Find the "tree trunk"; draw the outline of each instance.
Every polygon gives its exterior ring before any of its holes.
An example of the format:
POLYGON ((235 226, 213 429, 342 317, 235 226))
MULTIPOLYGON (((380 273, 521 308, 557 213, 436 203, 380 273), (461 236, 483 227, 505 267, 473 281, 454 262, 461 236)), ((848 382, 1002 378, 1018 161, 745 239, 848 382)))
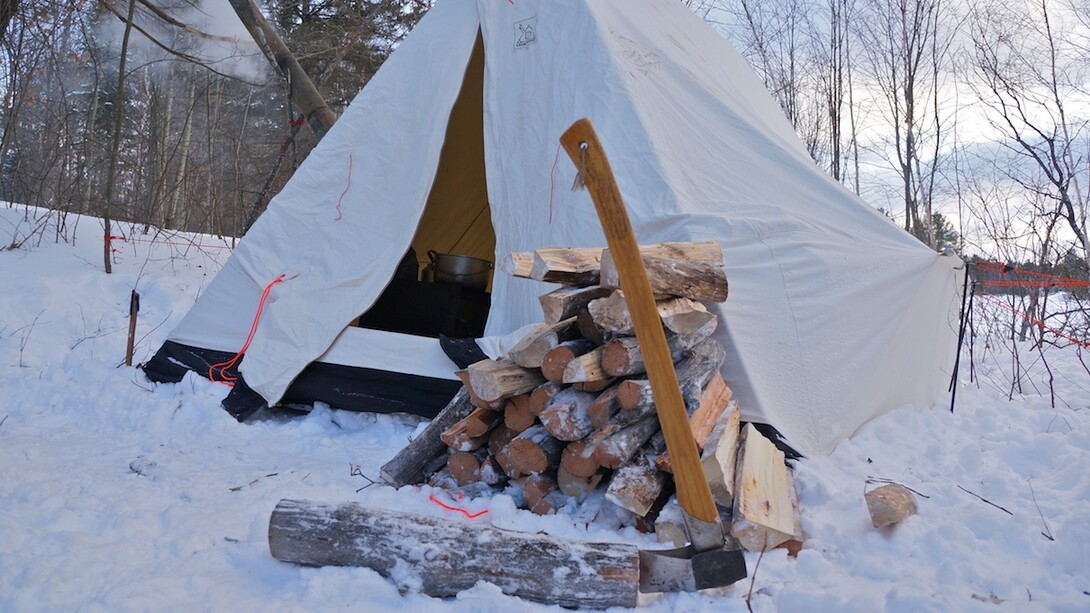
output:
POLYGON ((300 108, 308 123, 319 139, 330 129, 337 119, 336 115, 328 106, 312 81, 276 31, 260 12, 251 0, 230 0, 230 4, 273 66, 277 68, 288 81, 293 102, 300 108))
POLYGON ((116 180, 116 170, 119 153, 122 123, 123 122, 124 92, 126 60, 136 0, 130 0, 128 10, 119 61, 117 91, 115 98, 114 126, 110 153, 104 202, 103 224, 104 228, 104 271, 108 274, 112 273, 111 250, 111 202, 113 198, 116 180))

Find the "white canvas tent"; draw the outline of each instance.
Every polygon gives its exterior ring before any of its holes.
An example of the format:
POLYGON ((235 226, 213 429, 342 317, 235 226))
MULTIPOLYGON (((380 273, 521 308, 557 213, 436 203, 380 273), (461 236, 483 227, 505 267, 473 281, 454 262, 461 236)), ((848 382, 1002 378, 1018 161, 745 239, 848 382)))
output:
MULTIPOLYGON (((717 240, 722 244, 730 289, 718 335, 729 351, 723 373, 748 420, 773 424, 801 453, 826 453, 865 422, 903 404, 930 406, 945 388, 956 332, 957 259, 934 253, 839 185, 814 164, 775 103, 740 55, 724 39, 675 0, 439 0, 366 86, 248 233, 222 270, 167 342, 190 351, 185 358, 161 352, 157 359, 199 370, 207 365, 193 356, 233 354, 247 337, 262 290, 281 273, 286 279, 270 290, 260 324, 240 368, 247 385, 269 404, 281 401, 305 368, 324 365, 371 374, 371 381, 414 387, 423 380, 454 383, 454 369, 434 338, 346 326, 378 300, 408 247, 495 259, 544 246, 601 247, 605 242, 588 194, 569 190, 576 171, 557 145, 560 134, 580 117, 591 118, 607 150, 640 243, 717 240)), ((503 335, 542 319, 536 297, 556 286, 495 274, 485 335, 503 335)))

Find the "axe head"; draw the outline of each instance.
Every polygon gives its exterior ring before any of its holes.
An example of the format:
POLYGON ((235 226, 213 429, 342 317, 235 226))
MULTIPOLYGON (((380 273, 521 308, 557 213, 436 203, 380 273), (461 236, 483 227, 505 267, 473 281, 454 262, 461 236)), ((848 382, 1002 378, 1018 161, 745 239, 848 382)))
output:
POLYGON ((640 567, 640 593, 660 592, 693 591, 729 585, 747 576, 744 554, 736 540, 725 535, 720 521, 706 522, 695 518, 683 511, 683 516, 691 543, 684 547, 666 550, 639 551, 640 567))
POLYGON ((697 552, 691 544, 685 547, 667 550, 639 551, 640 567, 640 580, 639 591, 644 593, 659 592, 693 591, 729 585, 747 576, 744 554, 740 549, 725 546, 715 549, 697 552))

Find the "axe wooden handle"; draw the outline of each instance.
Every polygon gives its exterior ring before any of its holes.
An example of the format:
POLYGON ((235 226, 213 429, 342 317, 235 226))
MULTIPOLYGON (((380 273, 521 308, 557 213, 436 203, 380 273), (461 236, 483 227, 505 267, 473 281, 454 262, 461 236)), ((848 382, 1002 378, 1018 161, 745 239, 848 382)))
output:
POLYGON ((617 269, 646 367, 660 423, 672 461, 679 505, 692 517, 710 523, 718 522, 719 518, 710 489, 704 477, 696 444, 691 432, 685 406, 649 280, 640 255, 638 244, 607 157, 589 120, 581 119, 571 126, 561 137, 560 141, 583 178, 595 206, 617 269))

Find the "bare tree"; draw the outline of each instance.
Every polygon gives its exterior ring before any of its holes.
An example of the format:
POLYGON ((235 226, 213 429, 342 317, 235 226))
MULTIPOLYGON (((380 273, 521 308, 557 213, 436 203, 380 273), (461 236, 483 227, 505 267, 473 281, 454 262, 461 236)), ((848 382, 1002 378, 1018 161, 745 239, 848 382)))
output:
POLYGON ((1059 216, 1074 235, 1086 261, 1090 263, 1090 239, 1087 228, 1087 195, 1079 185, 1086 180, 1089 136, 1087 118, 1073 115, 1068 109, 1067 102, 1087 93, 1080 90, 1090 68, 1083 53, 1071 44, 1055 18, 1049 0, 1037 0, 1024 11, 1021 5, 992 3, 979 7, 973 12, 972 37, 978 97, 989 111, 989 121, 1002 137, 1002 144, 1016 154, 1019 161, 1008 170, 1008 176, 1021 187, 1029 200, 1044 198, 1054 206, 1047 214, 1059 216))

